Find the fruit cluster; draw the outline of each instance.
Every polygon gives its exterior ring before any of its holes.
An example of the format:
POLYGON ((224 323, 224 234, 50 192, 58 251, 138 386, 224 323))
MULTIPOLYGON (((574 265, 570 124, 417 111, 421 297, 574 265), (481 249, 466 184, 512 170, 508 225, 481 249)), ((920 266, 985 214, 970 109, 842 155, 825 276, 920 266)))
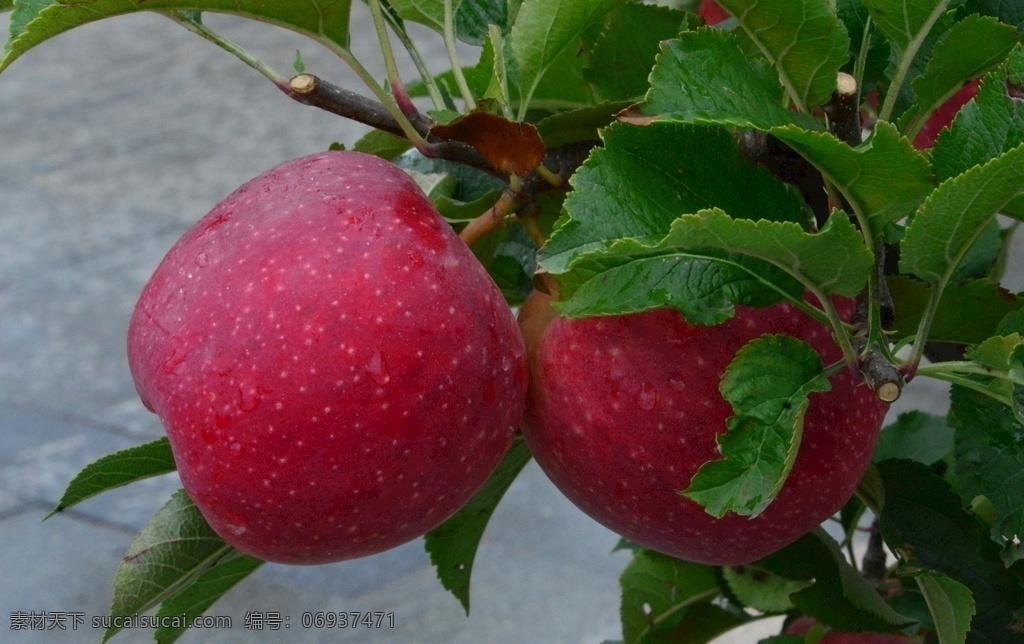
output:
POLYGON ((730 409, 717 390, 723 371, 743 344, 768 332, 801 337, 831 361, 840 355, 825 327, 787 305, 742 310, 725 325, 695 327, 667 309, 617 318, 558 319, 544 294, 531 296, 517 321, 482 266, 404 171, 378 158, 354 152, 327 152, 288 162, 251 181, 221 202, 173 247, 146 286, 130 324, 128 345, 132 373, 143 402, 162 418, 184 487, 216 532, 240 550, 270 561, 307 565, 374 554, 424 534, 461 508, 498 466, 527 410, 522 430, 540 465, 561 490, 590 516, 640 544, 688 560, 725 564, 750 562, 792 542, 842 507, 866 467, 885 409, 849 372, 834 377, 831 391, 811 398, 800 455, 779 497, 756 519, 729 514, 718 520, 679 494, 702 463, 717 457, 716 436, 725 431, 730 409))

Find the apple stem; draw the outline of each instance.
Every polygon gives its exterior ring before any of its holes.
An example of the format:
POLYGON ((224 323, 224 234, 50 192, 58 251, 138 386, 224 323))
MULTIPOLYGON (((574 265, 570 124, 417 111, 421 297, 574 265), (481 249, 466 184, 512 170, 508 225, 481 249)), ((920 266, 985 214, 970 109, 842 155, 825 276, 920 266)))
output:
POLYGON ((482 238, 499 227, 506 216, 515 210, 519 204, 519 194, 511 189, 506 189, 495 204, 487 211, 473 220, 460 232, 459 236, 467 245, 471 247, 482 238))
POLYGON ((286 77, 258 59, 240 46, 212 30, 202 23, 192 18, 185 11, 158 12, 173 21, 187 30, 201 37, 231 54, 264 76, 285 93, 289 93, 289 83, 286 77))

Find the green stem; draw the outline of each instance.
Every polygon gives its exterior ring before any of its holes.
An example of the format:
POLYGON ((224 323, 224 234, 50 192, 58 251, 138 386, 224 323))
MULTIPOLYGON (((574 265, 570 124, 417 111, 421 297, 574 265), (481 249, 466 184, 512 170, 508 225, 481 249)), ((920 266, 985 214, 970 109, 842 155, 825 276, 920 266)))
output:
POLYGON ((900 63, 887 91, 884 103, 879 113, 879 119, 889 121, 897 99, 913 61, 934 24, 943 13, 948 3, 940 1, 919 32, 908 44, 900 59, 900 63))
POLYGON ((1013 408, 1013 402, 1008 398, 973 380, 955 373, 943 371, 936 371, 932 370, 928 367, 923 367, 918 371, 923 375, 967 388, 990 397, 1009 407, 1013 408))
POLYGON ((286 93, 290 93, 289 84, 289 79, 253 56, 240 46, 210 29, 200 22, 192 19, 182 12, 172 11, 174 12, 160 12, 166 17, 188 30, 230 53, 274 83, 277 87, 286 93))
POLYGON ((384 62, 388 81, 391 86, 393 95, 399 91, 404 92, 404 85, 401 80, 388 33, 387 28, 379 0, 369 0, 369 4, 384 62))
POLYGON ((861 46, 854 67, 854 77, 857 83, 857 97, 856 101, 857 105, 861 104, 863 81, 866 67, 867 57, 870 47, 872 35, 871 33, 872 21, 868 16, 863 33, 861 46))
POLYGON ((430 72, 419 50, 404 28, 393 19, 390 13, 386 13, 385 17, 391 25, 393 32, 402 44, 417 70, 423 82, 429 97, 435 109, 441 110, 445 107, 443 99, 433 76, 430 72))
POLYGON ((947 373, 973 375, 981 375, 1010 381, 1019 384, 1023 384, 1019 378, 1014 378, 1007 372, 1000 370, 989 368, 975 362, 969 361, 947 361, 924 366, 918 368, 918 374, 933 377, 937 377, 941 374, 947 373))
POLYGON ((846 364, 849 365, 858 365, 858 360, 857 353, 853 345, 850 337, 846 329, 846 326, 832 302, 830 298, 820 293, 815 289, 810 289, 818 300, 833 330, 836 342, 842 350, 846 364))
MULTIPOLYGON (((444 0, 444 18, 443 37, 454 77, 465 104, 467 111, 472 111, 477 107, 457 55, 452 0, 444 0)), ((500 55, 499 51, 496 55, 500 55)))
POLYGON ((905 364, 908 366, 912 373, 916 373, 919 364, 924 354, 925 347, 929 332, 936 316, 943 289, 936 286, 932 291, 918 327, 911 353, 908 357, 905 364))

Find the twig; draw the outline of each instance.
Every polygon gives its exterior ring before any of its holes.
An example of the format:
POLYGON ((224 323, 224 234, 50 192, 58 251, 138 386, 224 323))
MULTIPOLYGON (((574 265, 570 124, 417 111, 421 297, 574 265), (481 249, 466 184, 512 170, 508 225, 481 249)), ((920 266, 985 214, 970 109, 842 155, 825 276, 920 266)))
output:
POLYGON ((852 147, 859 145, 862 141, 862 137, 858 99, 859 93, 856 78, 841 71, 837 78, 837 84, 830 101, 823 108, 828 120, 829 129, 832 134, 852 147))
POLYGON ((877 345, 873 345, 861 356, 860 369, 865 382, 872 388, 878 400, 887 403, 893 403, 900 397, 905 381, 903 376, 897 367, 892 364, 877 345))
MULTIPOLYGON (((405 138, 404 131, 388 110, 379 102, 335 85, 311 74, 303 73, 292 78, 289 83, 292 98, 304 104, 313 106, 400 137, 405 138)), ((424 135, 429 131, 429 122, 421 115, 410 119, 417 131, 424 135)))

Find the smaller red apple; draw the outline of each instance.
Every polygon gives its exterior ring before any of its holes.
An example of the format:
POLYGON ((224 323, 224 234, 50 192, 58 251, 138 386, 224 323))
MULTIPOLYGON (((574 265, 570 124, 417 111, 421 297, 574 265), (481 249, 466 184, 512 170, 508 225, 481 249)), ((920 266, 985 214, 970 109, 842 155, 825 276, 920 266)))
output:
POLYGON ((919 150, 931 148, 942 129, 948 127, 963 106, 976 96, 980 83, 980 78, 967 83, 955 94, 933 112, 926 123, 918 133, 913 142, 914 147, 919 150))
MULTIPOLYGON (((538 464, 561 491, 587 515, 637 544, 681 559, 717 565, 738 565, 755 561, 795 541, 840 509, 853 493, 868 464, 887 407, 846 369, 831 379, 832 391, 811 395, 799 451, 790 475, 775 500, 755 518, 729 513, 717 519, 692 500, 680 495, 702 464, 721 457, 716 440, 734 411, 718 390, 722 375, 743 345, 765 334, 788 334, 811 344, 827 365, 843 358, 827 327, 786 303, 760 309, 738 307, 735 317, 718 326, 691 325, 676 311, 664 309, 629 315, 575 319, 557 317, 549 305, 550 296, 534 292, 523 307, 519 320, 527 345, 531 374, 523 434, 538 464)), ((840 303, 846 313, 852 312, 852 300, 840 303)))
POLYGON ((708 25, 714 25, 730 18, 730 14, 726 11, 714 0, 703 0, 699 9, 699 13, 708 25))
MULTIPOLYGON (((901 634, 875 633, 866 632, 862 633, 855 633, 833 630, 827 630, 819 640, 819 644, 907 644, 912 640, 901 634)), ((794 621, 785 631, 790 635, 805 635, 818 623, 813 617, 803 616, 794 621)))

